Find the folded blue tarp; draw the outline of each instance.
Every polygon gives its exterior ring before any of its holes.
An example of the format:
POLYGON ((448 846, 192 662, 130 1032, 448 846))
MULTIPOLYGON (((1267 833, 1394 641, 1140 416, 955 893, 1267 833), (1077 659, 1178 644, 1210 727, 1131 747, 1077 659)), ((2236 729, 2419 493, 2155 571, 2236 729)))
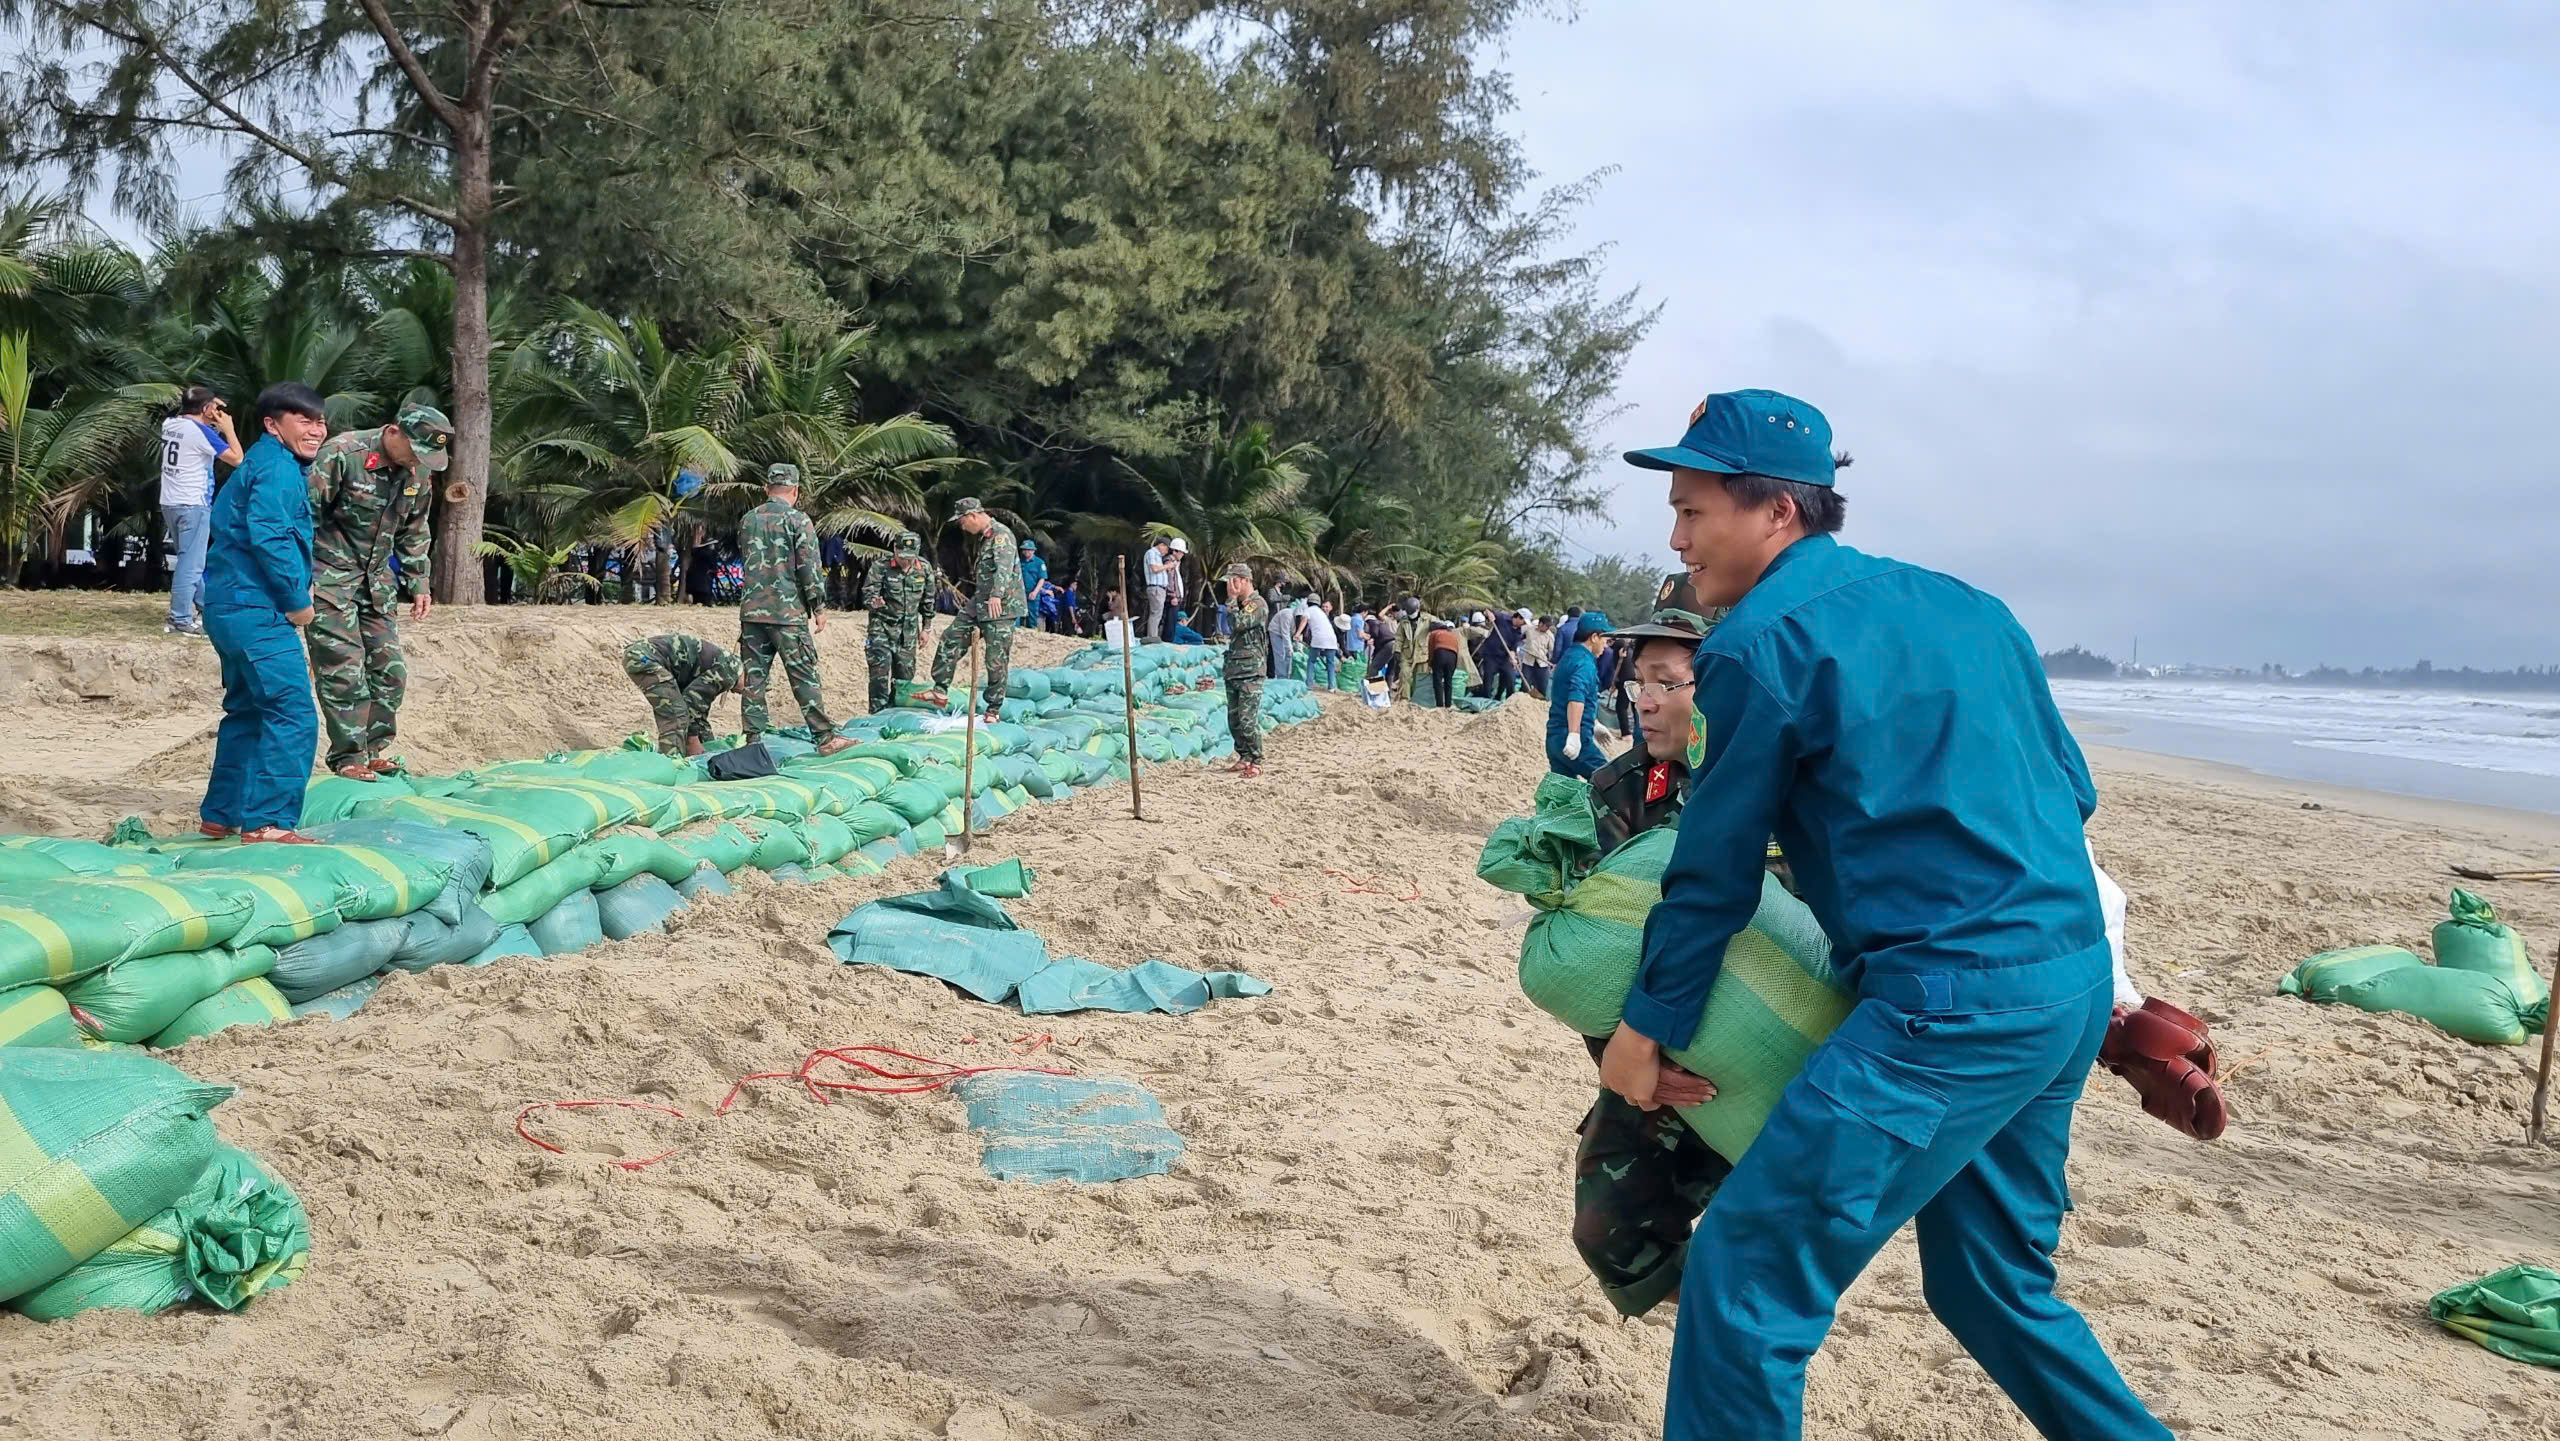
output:
POLYGON ((1167 1124, 1159 1101, 1144 1087, 1126 1080, 1020 1073, 997 1073, 966 1078, 955 1087, 967 1106, 968 1124, 982 1136, 982 1167, 999 1180, 1104 1182, 1167 1172, 1184 1151, 1184 1141, 1167 1124))
POLYGON ((872 964, 939 978, 978 999, 992 1003, 1016 1002, 1026 1014, 1056 1014, 1081 1010, 1183 1014, 1200 1009, 1212 1000, 1267 995, 1271 985, 1241 972, 1199 973, 1156 959, 1122 970, 1074 957, 1053 958, 1038 935, 1021 929, 997 901, 970 888, 967 868, 945 874, 938 889, 881 899, 858 907, 834 928, 827 944, 848 964, 872 964))

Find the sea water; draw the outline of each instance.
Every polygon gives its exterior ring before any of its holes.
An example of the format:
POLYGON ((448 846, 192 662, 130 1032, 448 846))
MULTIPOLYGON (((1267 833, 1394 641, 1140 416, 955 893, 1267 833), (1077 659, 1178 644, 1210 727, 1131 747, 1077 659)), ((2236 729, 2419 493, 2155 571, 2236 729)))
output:
POLYGON ((2378 789, 2451 800, 2560 813, 2560 693, 2477 694, 2449 691, 2334 688, 2282 683, 2139 681, 2056 681, 2053 694, 2090 741, 2241 766, 2280 777, 2378 789))

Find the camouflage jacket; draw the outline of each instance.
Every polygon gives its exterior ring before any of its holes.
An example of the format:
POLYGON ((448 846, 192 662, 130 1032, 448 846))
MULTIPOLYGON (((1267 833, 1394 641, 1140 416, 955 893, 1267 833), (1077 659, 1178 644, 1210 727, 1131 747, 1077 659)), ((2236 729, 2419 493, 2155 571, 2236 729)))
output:
POLYGON ((712 642, 690 634, 676 633, 653 636, 632 642, 625 652, 626 664, 645 659, 666 670, 679 688, 691 688, 698 679, 714 680, 716 689, 735 687, 740 675, 739 659, 712 642))
POLYGON ((993 521, 981 540, 974 564, 969 615, 974 619, 996 620, 1022 617, 1028 612, 1018 559, 1018 542, 1007 526, 993 521))
POLYGON ((1232 628, 1225 659, 1224 675, 1228 680, 1262 679, 1266 674, 1271 612, 1267 601, 1257 593, 1249 593, 1243 600, 1232 605, 1232 628))
POLYGON ((823 608, 826 590, 816 533, 809 519, 786 501, 770 499, 743 517, 737 535, 744 579, 739 613, 742 623, 798 623, 823 608))
POLYGON ((1589 797, 1596 824, 1600 851, 1604 855, 1644 831, 1676 822, 1689 790, 1688 768, 1676 761, 1649 762, 1640 746, 1608 762, 1591 777, 1589 797))
POLYGON ((862 596, 862 606, 878 621, 912 614, 928 621, 933 612, 934 574, 931 564, 919 556, 893 555, 876 560, 870 567, 862 596))
POLYGON ((431 537, 429 518, 435 492, 431 474, 395 465, 380 447, 380 428, 335 435, 324 442, 308 469, 306 480, 313 521, 313 565, 315 572, 370 579, 387 578, 390 560, 398 561, 397 594, 408 600, 427 585, 431 537))

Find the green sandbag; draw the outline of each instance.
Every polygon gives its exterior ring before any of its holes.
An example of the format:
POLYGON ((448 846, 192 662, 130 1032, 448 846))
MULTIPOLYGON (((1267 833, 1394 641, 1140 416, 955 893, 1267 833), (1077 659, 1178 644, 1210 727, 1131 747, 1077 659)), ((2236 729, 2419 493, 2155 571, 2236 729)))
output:
MULTIPOLYGON (((1830 966, 1830 943, 1804 905, 1764 874, 1761 902, 1751 922, 1728 946, 1690 1045, 1668 1053, 1671 1059, 1715 1083, 1718 1095, 1702 1105, 1681 1109, 1683 1120, 1720 1155, 1739 1161, 1813 1050, 1848 1013, 1855 999, 1840 989, 1830 966)), ((1664 828, 1642 833, 1606 855, 1560 893, 1543 889, 1525 895, 1538 910, 1523 942, 1519 972, 1522 989, 1535 1004, 1588 1037, 1614 1034, 1642 959, 1644 922, 1655 902, 1677 832, 1664 828)), ((1488 842, 1478 870, 1543 888, 1548 880, 1543 857, 1564 843, 1567 826, 1541 831, 1504 826, 1488 842)), ((1542 782, 1541 816, 1564 798, 1542 782)), ((1587 785, 1571 778, 1549 778, 1587 794, 1587 785)))
POLYGON ((900 843, 899 837, 908 833, 902 827, 900 831, 865 844, 853 854, 868 862, 877 869, 884 870, 908 852, 900 843))
POLYGON ((2560 1367, 2560 1272, 2532 1264, 2517 1264, 2482 1278, 2448 1289, 2430 1300, 2429 1315, 2439 1325, 2496 1354, 2518 1361, 2549 1367, 2560 1367))
POLYGON ((332 845, 365 846, 392 851, 444 867, 447 874, 446 887, 424 906, 449 923, 459 918, 459 905, 476 896, 489 885, 492 853, 488 842, 469 832, 406 821, 382 819, 348 819, 323 826, 303 828, 305 834, 332 845))
POLYGON ((705 863, 683 880, 674 884, 677 894, 690 902, 700 897, 733 894, 734 888, 724 875, 714 867, 705 863))
POLYGON ((795 779, 808 779, 813 776, 834 776, 848 778, 864 788, 860 799, 867 799, 904 777, 909 767, 903 767, 886 756, 872 753, 871 748, 858 747, 854 750, 823 758, 814 756, 794 762, 785 768, 785 773, 795 779))
POLYGON ((1010 671, 1006 691, 1007 697, 1039 700, 1047 698, 1051 692, 1051 683, 1045 672, 1029 668, 1010 671))
POLYGON ((923 822, 938 813, 950 799, 930 780, 909 779, 883 791, 877 799, 877 803, 890 809, 910 826, 923 822))
MULTIPOLYGON (((345 919, 339 907, 340 887, 326 875, 293 871, 290 867, 270 870, 211 866, 176 872, 153 883, 164 885, 207 914, 234 900, 247 900, 251 913, 229 942, 235 946, 280 946, 335 930, 345 919)), ((287 849, 283 847, 257 847, 250 850, 287 849)))
POLYGON ((725 797, 729 807, 743 806, 744 810, 728 809, 723 813, 736 817, 797 820, 825 806, 830 798, 791 777, 777 775, 754 780, 709 783, 725 797))
MULTIPOLYGON (((328 934, 278 948, 268 978, 290 1004, 298 1004, 388 968, 394 955, 406 944, 411 930, 410 918, 397 918, 349 923, 328 934)), ((103 974, 111 975, 138 963, 128 963, 103 974)))
POLYGON ((998 899, 1017 899, 1029 896, 1037 876, 1025 862, 1017 858, 988 865, 952 867, 936 879, 943 886, 962 885, 982 896, 998 899))
POLYGON ((38 984, 0 993, 0 1047, 78 1047, 81 1038, 63 994, 51 986, 38 984))
POLYGON ((600 930, 607 939, 618 940, 663 929, 668 918, 685 907, 686 901, 669 883, 653 874, 640 873, 615 886, 595 892, 600 930))
POLYGON ((55 1280, 10 1302, 12 1308, 38 1321, 60 1320, 93 1308, 156 1313, 195 1299, 224 1310, 237 1310, 261 1293, 286 1286, 305 1272, 311 1240, 305 1211, 294 1194, 245 1151, 218 1144, 202 1174, 177 1202, 55 1280))
POLYGON ((480 952, 462 964, 473 967, 486 966, 507 958, 542 958, 543 952, 525 925, 501 925, 494 940, 480 952))
POLYGON ((501 925, 528 924, 551 910, 573 893, 592 889, 603 875, 609 858, 592 841, 571 849, 558 859, 483 897, 481 907, 501 925))
POLYGON ((82 876, 70 879, 0 886, 0 992, 33 982, 63 983, 128 957, 207 948, 232 941, 251 918, 254 907, 247 896, 185 894, 156 877, 82 876))
POLYGON ((854 848, 858 842, 854 834, 841 818, 821 815, 810 817, 798 823, 797 829, 807 849, 808 861, 804 864, 829 865, 854 848))
POLYGON ((2437 966, 2493 976, 2504 981, 2521 1002, 2527 1006, 2548 1002, 2549 984, 2536 969, 2519 934, 2498 919, 2493 907, 2484 899, 2463 889, 2451 891, 2449 919, 2433 928, 2432 941, 2437 966))
POLYGON ((459 921, 449 925, 423 910, 404 919, 407 934, 390 958, 390 966, 401 970, 415 972, 446 964, 466 964, 490 946, 500 933, 500 923, 475 902, 464 910, 459 921))
POLYGON ((292 1013, 296 1019, 315 1014, 341 1021, 351 1018, 378 990, 386 977, 376 975, 362 978, 338 989, 306 1001, 293 1004, 292 1013))
POLYGON ((604 940, 595 892, 580 890, 564 898, 556 905, 525 927, 544 957, 580 952, 604 940))
POLYGON ((732 819, 755 814, 762 801, 758 796, 740 788, 739 783, 701 781, 677 787, 686 805, 697 819, 732 819))
POLYGON ((585 801, 600 830, 613 825, 631 824, 657 828, 672 828, 708 814, 708 809, 681 785, 603 779, 568 766, 544 762, 491 768, 470 775, 475 789, 462 797, 505 806, 504 801, 492 800, 490 792, 541 791, 561 793, 585 801))
POLYGON ((869 802, 849 810, 840 818, 851 834, 857 847, 889 837, 906 828, 909 822, 895 811, 877 802, 869 802))
POLYGON ((652 805, 633 788, 567 777, 474 778, 475 785, 451 799, 492 809, 543 828, 558 829, 589 837, 606 829, 636 822, 647 825, 652 805))
POLYGON ((169 1027, 192 1007, 237 982, 271 974, 281 954, 263 945, 238 950, 220 949, 166 954, 123 961, 68 985, 62 992, 80 1029, 103 1040, 142 1044, 169 1027))
POLYGON ((793 826, 776 822, 753 823, 760 829, 758 843, 747 863, 757 869, 772 871, 783 865, 802 865, 808 861, 807 843, 793 826))
POLYGON ((366 817, 404 820, 468 833, 488 843, 491 849, 489 885, 503 887, 587 840, 590 830, 553 822, 574 815, 584 818, 586 807, 560 804, 529 820, 515 814, 452 798, 411 797, 367 804, 366 817), (547 814, 556 808, 558 817, 547 814))
POLYGON ((312 780, 306 787, 299 826, 317 826, 346 819, 359 814, 361 807, 393 798, 414 796, 417 792, 408 778, 394 773, 369 782, 352 780, 332 775, 312 780))
POLYGON ((948 823, 939 815, 914 824, 902 834, 902 844, 911 843, 916 849, 910 852, 938 849, 948 843, 957 819, 948 823))
POLYGON ((809 788, 819 799, 809 809, 810 814, 839 815, 852 806, 869 802, 886 783, 877 778, 877 772, 888 769, 884 764, 875 763, 861 771, 841 770, 830 768, 792 771, 787 778, 809 788))
POLYGON ((746 864, 756 849, 757 840, 736 823, 726 823, 689 835, 680 835, 668 838, 670 847, 701 864, 707 864, 725 875, 746 864))
POLYGON ((591 845, 604 859, 604 865, 592 887, 605 890, 644 872, 671 883, 686 878, 700 861, 671 844, 666 838, 646 832, 625 830, 598 837, 591 845))
POLYGON ((2526 1005, 2505 980, 2493 975, 2429 965, 2405 949, 2365 947, 2313 956, 2280 981, 2278 990, 2317 1003, 2342 1003, 2367 1012, 2395 1011, 2413 1015, 2454 1036, 2480 1044, 2519 1045, 2544 1026, 2548 1000, 2526 1005))
POLYGON ((788 863, 771 868, 767 873, 770 880, 777 884, 798 886, 812 883, 812 878, 800 865, 788 863))
POLYGON ((179 860, 179 875, 215 871, 232 874, 307 878, 330 888, 338 912, 348 921, 378 920, 405 915, 432 902, 446 887, 450 867, 392 849, 334 843, 319 845, 232 845, 187 851, 179 860))
POLYGON ((22 882, 41 882, 70 877, 76 873, 59 861, 34 850, 21 847, 0 847, 0 885, 22 882))
POLYGON ((1481 852, 1476 875, 1484 882, 1550 907, 1558 905, 1581 869, 1597 857, 1597 825, 1590 807, 1588 782, 1550 772, 1540 780, 1533 797, 1534 812, 1529 816, 1508 818, 1497 824, 1481 852))
MULTIPOLYGON (((592 779, 609 782, 635 782, 665 786, 680 784, 692 777, 684 761, 650 750, 587 750, 549 754, 540 765, 573 770, 592 779)), ((482 774, 510 771, 524 762, 486 768, 482 774)))
POLYGON ((175 1068, 136 1052, 15 1047, 0 1050, 0 1300, 14 1299, 60 1277, 179 1200, 204 1172, 217 1146, 208 1111, 233 1094, 231 1087, 195 1082, 175 1068))
POLYGON ((169 1026, 144 1043, 155 1049, 165 1050, 237 1025, 264 1026, 291 1018, 291 1006, 269 981, 262 977, 233 983, 182 1012, 169 1026))

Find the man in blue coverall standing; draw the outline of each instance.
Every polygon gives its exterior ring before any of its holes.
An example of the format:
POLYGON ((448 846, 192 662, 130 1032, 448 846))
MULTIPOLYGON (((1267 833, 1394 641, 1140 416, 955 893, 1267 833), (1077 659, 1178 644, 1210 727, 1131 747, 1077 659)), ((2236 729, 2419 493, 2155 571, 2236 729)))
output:
POLYGON ((1549 695, 1550 706, 1546 750, 1551 772, 1587 779, 1608 761, 1597 741, 1595 727, 1603 699, 1596 659, 1612 631, 1606 615, 1592 610, 1577 619, 1572 643, 1559 649, 1549 695))
POLYGON ((319 735, 317 715, 302 630, 314 617, 311 593, 313 526, 305 469, 329 433, 322 398, 307 385, 286 381, 266 388, 255 404, 258 438, 211 506, 201 617, 219 660, 226 695, 199 829, 211 837, 238 833, 243 841, 307 843, 296 831, 319 735))
POLYGON ((1666 1441, 1799 1436, 1805 1367, 1831 1327, 1838 1298, 1901 1225, 1915 1219, 1927 1304, 2045 1437, 2145 1441, 2171 1434, 2135 1399, 2083 1319, 2052 1292, 2072 1111, 2113 1011, 2110 953, 2082 825, 2096 804, 2092 779, 2055 706, 2030 640, 2001 603, 1948 577, 1841 547, 1830 426, 1813 406, 1770 391, 1711 395, 1678 445, 1628 454, 1631 464, 1671 473, 1672 538, 1703 604, 1734 607, 1698 649, 1688 800, 1622 1025, 1603 1055, 1603 1084, 1648 1110, 1678 1090, 1659 1052, 1691 1041, 1728 943, 1754 914, 1769 838, 1779 840, 1858 1003, 1787 1090, 1695 1232, 1683 1281, 1664 1426, 1666 1441))

